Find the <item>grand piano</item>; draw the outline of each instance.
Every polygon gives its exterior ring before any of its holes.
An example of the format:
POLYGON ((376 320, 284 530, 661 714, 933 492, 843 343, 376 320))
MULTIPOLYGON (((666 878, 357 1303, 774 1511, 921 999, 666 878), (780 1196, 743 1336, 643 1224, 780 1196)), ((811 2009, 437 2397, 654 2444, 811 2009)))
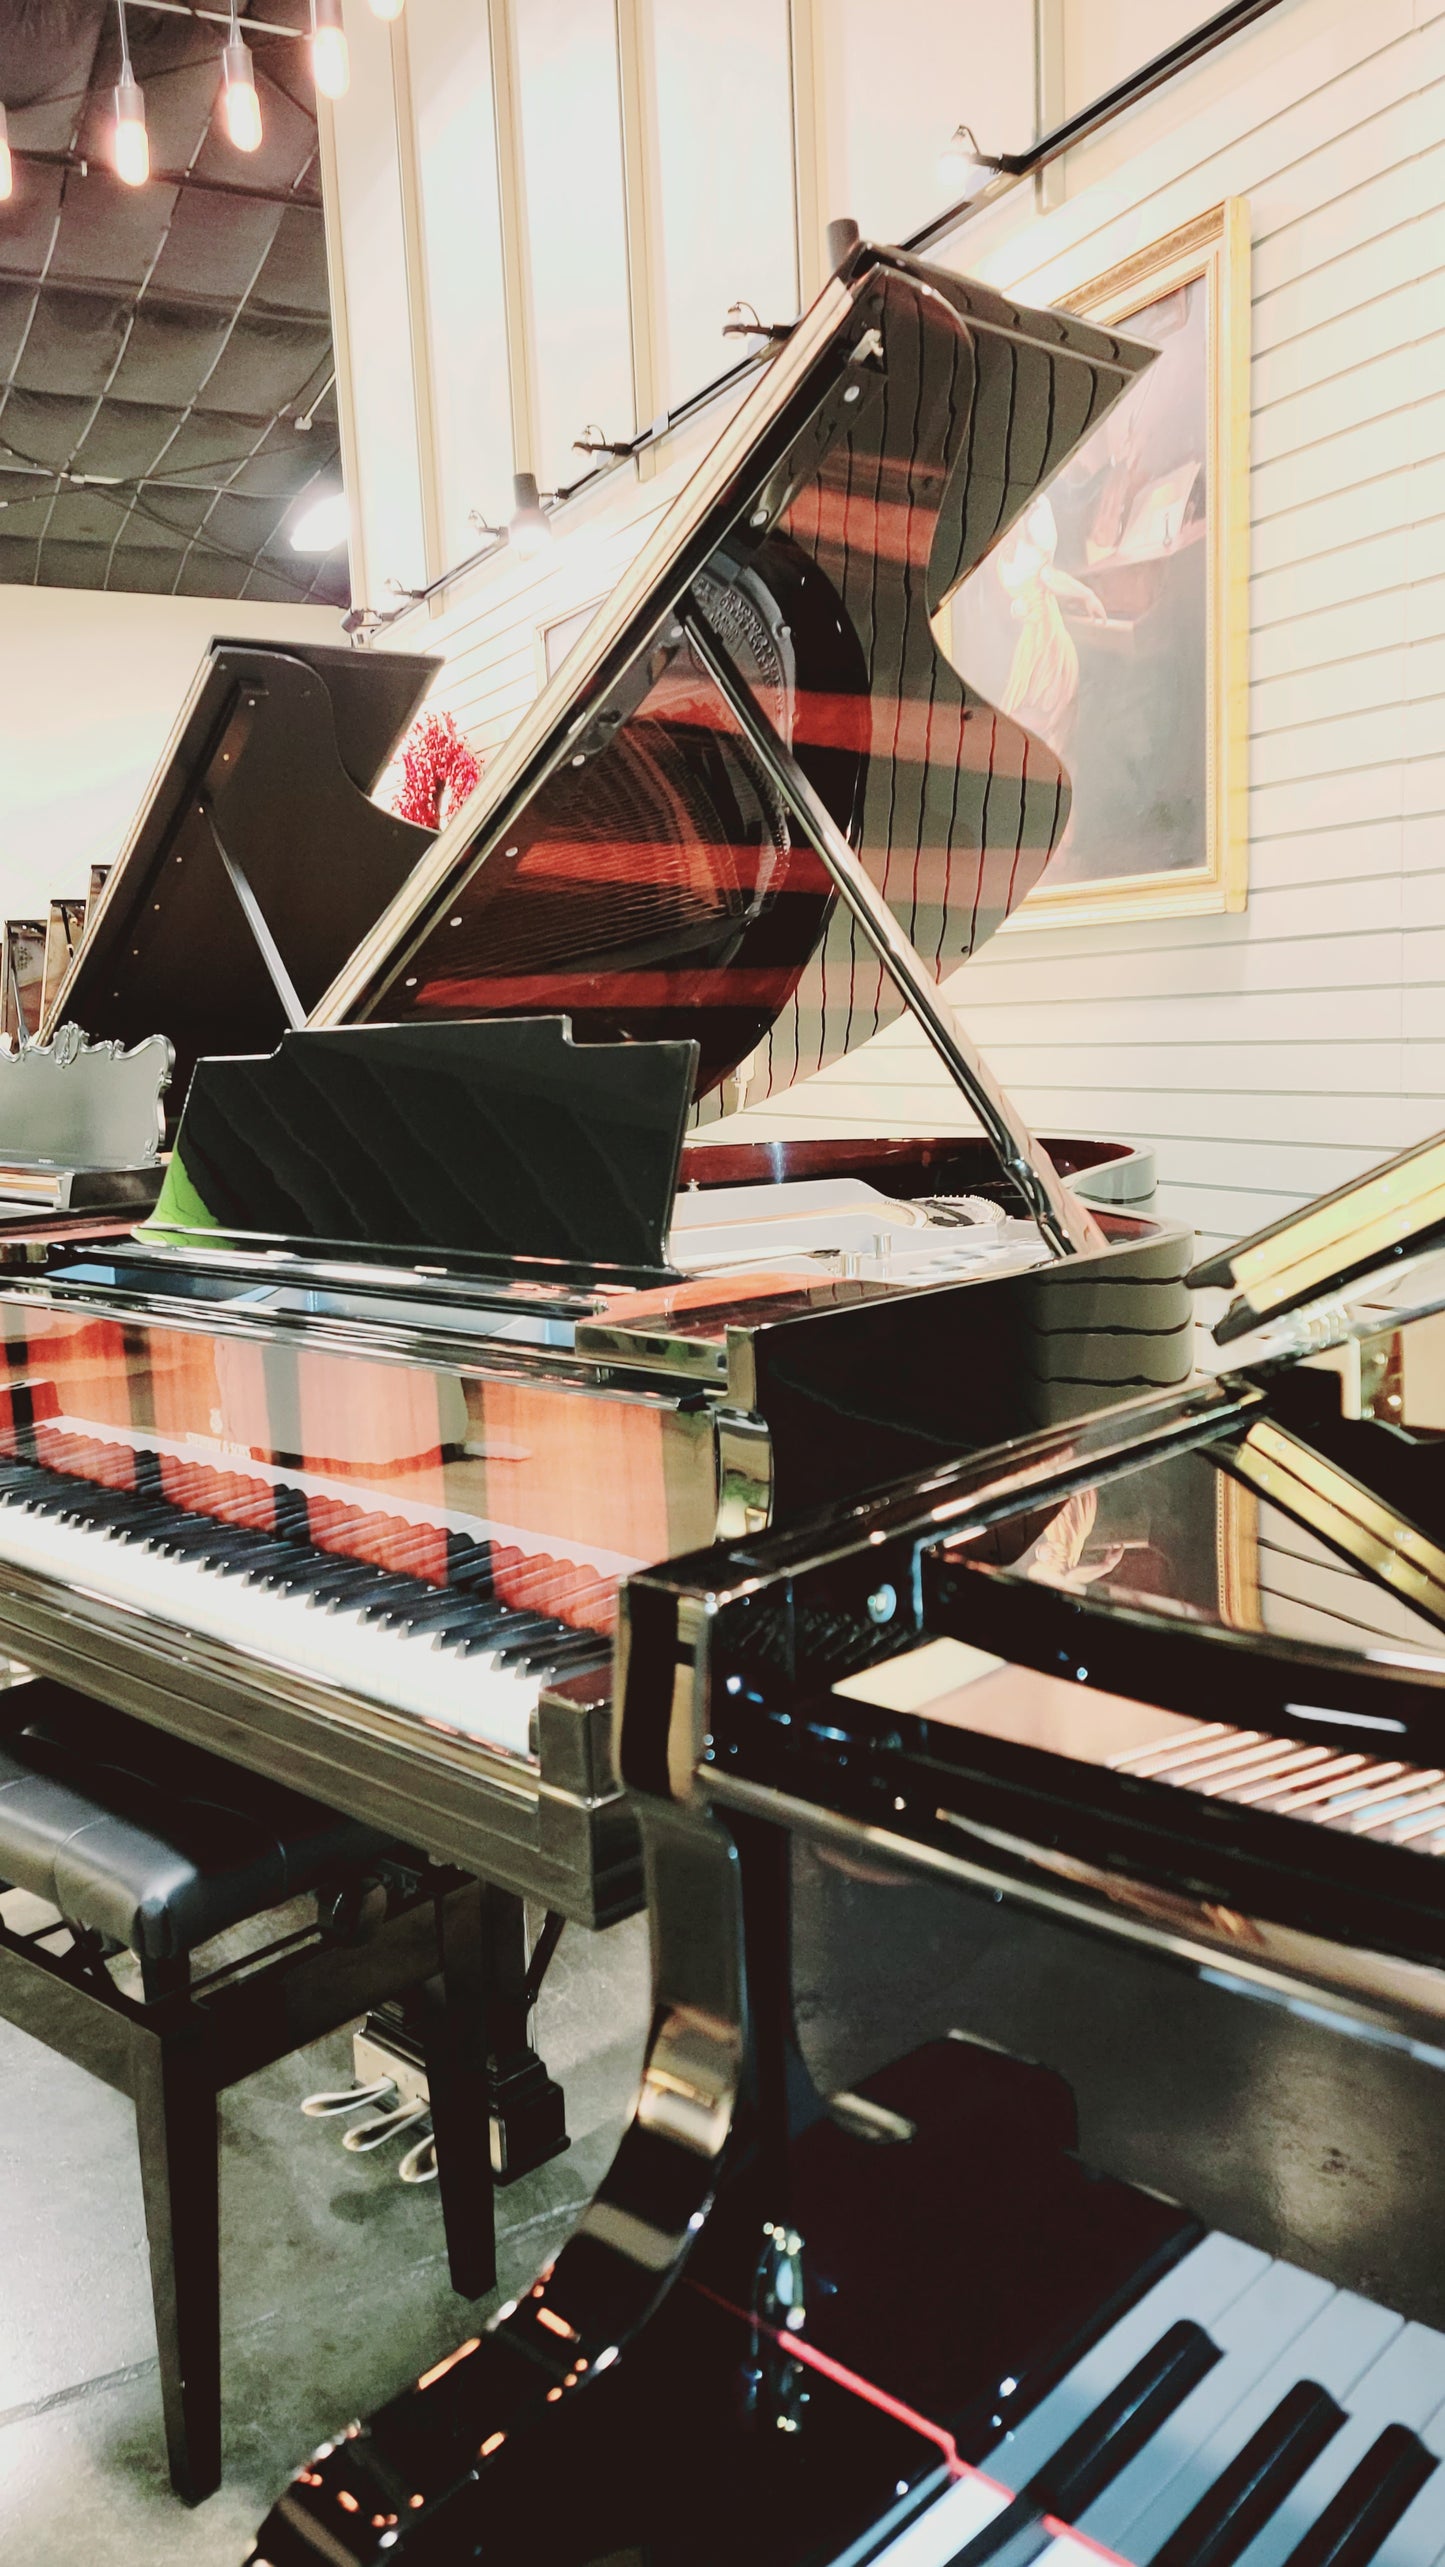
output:
MULTIPOLYGON (((8 968, 0 1083, 0 1229, 18 1248, 70 1234, 83 1239, 109 1222, 123 1233, 154 1201, 196 1060, 206 1051, 248 1051, 274 1045, 288 1026, 297 1026, 430 846, 432 833, 397 819, 369 796, 438 666, 420 654, 353 651, 330 644, 216 639, 204 655, 125 841, 84 910, 84 932, 54 939, 45 965, 45 1017, 8 968)), ((35 926, 37 966, 46 939, 35 926)))
POLYGON ((753 2556, 773 2567, 1089 2567, 1432 2567, 1445 2552, 1445 2204, 1437 2149, 1445 2049, 1445 1548, 1445 1140, 1431 1141, 1196 1270, 1233 1296, 1214 1330, 1220 1370, 629 1582, 620 1655, 620 1768, 642 1814, 653 1892, 656 2013, 635 2118, 582 2226, 530 2292, 371 2421, 316 2453, 262 2527, 253 2567, 347 2559, 659 2567, 753 2556), (948 2035, 832 2092, 815 2083, 794 2028, 789 1900, 799 1839, 885 1904, 912 1878, 949 1888, 969 1962, 948 2035), (1245 2014, 1252 2034, 1231 2148, 1221 2148, 1219 2018, 1245 2014), (1376 2153, 1341 2158, 1331 2118, 1353 2089, 1376 2153), (1169 2041, 1172 2090, 1147 2054, 1169 2041), (1184 2201, 1157 2186, 1161 2147, 1184 2201))
MULTIPOLYGON (((1187 1238, 1135 1198, 1149 1171, 1124 1143, 1035 1140, 970 1046, 940 982, 1006 918, 1041 872, 1067 815, 1067 782, 1046 749, 971 693, 936 649, 930 618, 1149 359, 1118 336, 858 244, 751 394, 596 623, 437 839, 406 830, 342 906, 349 917, 407 852, 402 878, 327 984, 252 933, 227 834, 229 758, 284 769, 232 650, 225 699, 187 717, 207 783, 119 868, 58 1008, 101 1039, 151 1005, 186 1064, 211 1037, 175 984, 196 949, 191 867, 229 904, 252 1012, 214 1018, 217 1050, 270 1009, 271 1031, 192 1078, 157 1219, 119 1237, 9 1240, 0 1304, 0 1648, 589 1925, 625 1915, 643 1895, 639 1839, 610 1762, 610 1649, 619 1580, 648 1563, 1188 1372, 1187 1238), (883 1134, 786 1116, 828 1067, 907 1016, 936 1075, 936 1126, 883 1134), (112 928, 146 912, 128 964, 112 928)), ((323 840, 307 915, 335 924, 320 893, 350 854, 323 840)))

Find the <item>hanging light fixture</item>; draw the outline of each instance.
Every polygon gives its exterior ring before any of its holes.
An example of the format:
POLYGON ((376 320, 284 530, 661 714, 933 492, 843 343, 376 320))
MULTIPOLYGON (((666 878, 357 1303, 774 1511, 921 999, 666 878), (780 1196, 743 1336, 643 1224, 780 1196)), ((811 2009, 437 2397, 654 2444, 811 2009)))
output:
POLYGON ((382 21, 396 21, 402 14, 405 0, 369 0, 373 16, 382 21))
POLYGON ((537 480, 531 472, 514 474, 514 512, 508 524, 507 535, 510 548, 521 557, 533 557, 544 551, 554 540, 553 530, 541 508, 537 480))
POLYGON ((227 135, 235 148, 248 153, 257 150, 262 139, 262 119, 251 54, 243 39, 238 14, 237 0, 232 0, 230 29, 222 53, 223 86, 222 103, 227 135))
POLYGON ((114 112, 113 161, 117 176, 128 186, 140 186, 148 179, 150 162, 143 91, 134 76, 129 49, 125 0, 117 0, 121 47, 120 76, 114 92, 114 112))
POLYGON ((313 74, 317 90, 328 99, 337 100, 346 94, 350 80, 349 50, 342 18, 341 0, 311 0, 311 47, 313 74))
POLYGON ((8 121, 4 105, 0 102, 0 201, 9 200, 13 191, 13 164, 8 135, 8 121))

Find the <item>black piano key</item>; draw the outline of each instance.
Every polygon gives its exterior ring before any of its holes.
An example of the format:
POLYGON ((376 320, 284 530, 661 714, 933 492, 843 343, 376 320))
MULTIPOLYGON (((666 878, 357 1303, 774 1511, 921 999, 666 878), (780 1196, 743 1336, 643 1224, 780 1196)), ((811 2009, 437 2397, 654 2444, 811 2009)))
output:
POLYGON ((448 1578, 454 1582, 484 1578, 490 1582, 492 1572, 493 1545, 489 1538, 477 1539, 449 1531, 446 1538, 448 1578))
POLYGON ((358 1602, 373 1590, 384 1574, 375 1564, 333 1554, 313 1555, 306 1583, 308 1592, 319 1600, 324 1599, 328 1604, 341 1601, 358 1602))
POLYGON ((481 1608, 476 1599, 416 1582, 411 1596, 380 1605, 363 1617, 391 1630, 420 1632, 432 1626, 454 1621, 472 1628, 481 1608))
POLYGON ((448 1641, 462 1657, 491 1653, 499 1665, 506 1665, 529 1647, 548 1638, 552 1627, 548 1618, 513 1612, 491 1622, 473 1634, 448 1635, 448 1641))
POLYGON ((365 1590, 342 1589, 336 1596, 324 1598, 322 1609, 340 1614, 354 1612, 361 1621, 374 1618, 373 1609, 382 1599, 410 1594, 417 1583, 402 1573, 378 1568, 373 1570, 371 1578, 365 1590))
POLYGON ((569 1632, 556 1642, 540 1644, 525 1654, 520 1662, 524 1672, 551 1675, 575 1672, 591 1664, 605 1664, 610 1655, 610 1644, 604 1636, 591 1632, 581 1633, 569 1632))
POLYGON ((265 1571, 274 1566, 282 1565, 296 1558, 296 1545, 284 1539, 266 1537, 256 1548, 249 1547, 231 1559, 219 1562, 222 1574, 238 1575, 250 1583, 260 1583, 265 1571))
POLYGON ((1221 2358, 1219 2349, 1196 2322, 1184 2319, 1172 2325, 1034 2473, 1006 2509, 958 2551, 947 2567, 1029 2567, 1048 2547, 1054 2534, 1046 2526, 1046 2517, 1074 2521, 1125 2468, 1221 2358))
POLYGON ((1305 2379, 1294 2386, 1155 2553, 1148 2567, 1231 2567, 1346 2419, 1342 2409, 1319 2385, 1305 2379))
POLYGON ((1071 2522, 1081 2516, 1222 2357, 1203 2328, 1190 2319, 1174 2324, 1024 2486, 1020 2497, 1032 2500, 1040 2511, 1071 2522))
POLYGON ((1436 2468, 1437 2459, 1413 2431, 1395 2423, 1384 2430, 1290 2554, 1284 2567, 1367 2567, 1436 2468))

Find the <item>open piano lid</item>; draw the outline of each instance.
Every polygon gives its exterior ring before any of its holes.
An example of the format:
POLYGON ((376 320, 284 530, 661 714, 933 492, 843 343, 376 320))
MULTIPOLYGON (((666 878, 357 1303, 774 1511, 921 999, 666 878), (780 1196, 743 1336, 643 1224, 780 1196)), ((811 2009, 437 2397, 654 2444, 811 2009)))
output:
POLYGON ((77 955, 46 1012, 45 1037, 69 1022, 92 1039, 131 1047, 162 1034, 176 1054, 169 1109, 178 1115, 199 1056, 271 1049, 314 1002, 429 846, 430 835, 370 802, 369 791, 436 674, 436 660, 407 652, 368 653, 328 644, 217 639, 203 658, 77 955))
POLYGON ((858 244, 801 321, 586 633, 314 1012, 315 1026, 482 1015, 567 1015, 579 1040, 696 1038, 702 1114, 780 1094, 912 1007, 1062 1250, 1090 1243, 1083 1217, 956 1031, 936 984, 990 936, 1039 877, 1068 817, 1068 780, 1041 743, 963 684, 937 648, 930 620, 1141 370, 1152 353, 1071 315, 1030 310, 895 251, 858 244))

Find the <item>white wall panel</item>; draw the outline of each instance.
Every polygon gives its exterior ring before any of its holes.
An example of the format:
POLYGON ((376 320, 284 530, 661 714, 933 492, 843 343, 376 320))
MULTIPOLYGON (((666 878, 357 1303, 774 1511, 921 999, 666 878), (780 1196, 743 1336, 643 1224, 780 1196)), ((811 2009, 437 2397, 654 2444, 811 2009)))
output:
POLYGON ((584 466, 572 447, 589 420, 613 436, 629 434, 634 424, 628 305, 627 254, 614 0, 512 0, 532 308, 539 439, 538 474, 545 488, 575 479, 584 466))
POLYGON ((347 315, 352 397, 359 462, 359 488, 348 494, 362 524, 368 583, 378 603, 387 578, 412 586, 426 578, 419 456, 389 28, 376 20, 362 0, 346 0, 345 21, 351 52, 351 85, 334 116, 341 248, 347 282, 347 315))
POLYGON ((827 211, 856 220, 865 236, 897 241, 939 214, 955 193, 938 178, 938 159, 958 122, 967 122, 985 152, 1024 150, 1033 138, 1034 61, 1033 10, 1019 0, 851 0, 822 0, 827 211))
POLYGON ((471 0, 410 0, 406 15, 432 360, 432 393, 444 554, 452 563, 477 547, 467 514, 475 506, 497 523, 509 512, 513 463, 501 238, 494 131, 494 106, 486 13, 471 0))
POLYGON ((661 343, 654 353, 662 404, 673 406, 723 370, 735 350, 720 336, 729 305, 742 297, 767 321, 791 318, 798 302, 792 157, 792 106, 788 0, 730 0, 724 9, 700 0, 649 0, 648 25, 657 191, 653 319, 661 343))

